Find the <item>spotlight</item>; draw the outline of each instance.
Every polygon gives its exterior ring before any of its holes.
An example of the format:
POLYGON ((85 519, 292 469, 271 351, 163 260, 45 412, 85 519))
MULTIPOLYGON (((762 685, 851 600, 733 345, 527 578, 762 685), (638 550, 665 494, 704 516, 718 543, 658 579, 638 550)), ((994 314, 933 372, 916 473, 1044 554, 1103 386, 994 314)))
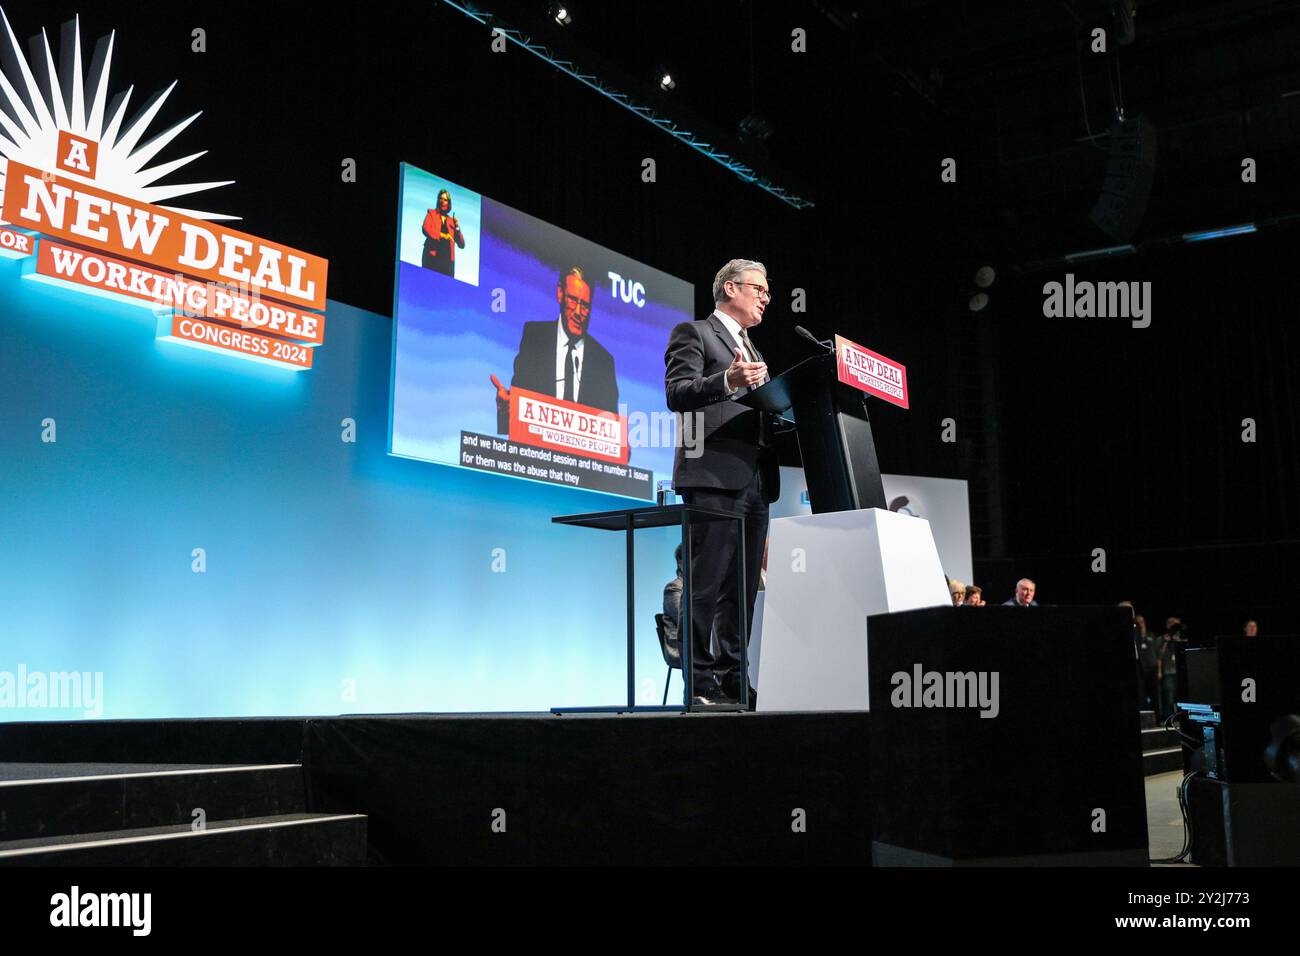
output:
POLYGON ((983 310, 989 303, 989 296, 983 292, 978 292, 971 297, 968 303, 968 307, 971 312, 978 312, 983 310))
POLYGON ((661 90, 668 91, 675 88, 676 83, 670 72, 665 70, 661 72, 659 80, 659 86, 661 90))
POLYGON ((751 114, 740 120, 738 126, 739 134, 742 141, 753 143, 763 143, 769 140, 773 134, 773 128, 766 118, 757 114, 751 114))
POLYGON ((571 14, 565 6, 561 4, 554 4, 551 9, 552 16, 557 24, 564 26, 571 24, 572 20, 571 14))
POLYGON ((986 265, 978 268, 974 275, 974 281, 977 287, 983 289, 987 289, 994 283, 996 276, 994 268, 990 266, 986 265))

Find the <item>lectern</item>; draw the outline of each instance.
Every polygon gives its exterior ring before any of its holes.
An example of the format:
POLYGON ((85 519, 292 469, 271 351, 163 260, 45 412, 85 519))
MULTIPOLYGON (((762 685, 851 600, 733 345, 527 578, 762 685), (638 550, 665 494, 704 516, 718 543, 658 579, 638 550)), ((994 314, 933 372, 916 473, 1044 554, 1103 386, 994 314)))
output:
POLYGON ((812 510, 816 514, 886 506, 875 445, 863 392, 839 381, 836 356, 829 353, 804 360, 762 386, 736 400, 742 404, 777 415, 795 424, 807 481, 812 510))
POLYGON ((736 401, 795 422, 813 514, 771 521, 767 581, 759 646, 759 711, 868 710, 869 702, 866 620, 870 614, 950 604, 945 577, 927 520, 887 511, 864 392, 907 407, 905 368, 837 335, 834 352, 807 359, 736 401))

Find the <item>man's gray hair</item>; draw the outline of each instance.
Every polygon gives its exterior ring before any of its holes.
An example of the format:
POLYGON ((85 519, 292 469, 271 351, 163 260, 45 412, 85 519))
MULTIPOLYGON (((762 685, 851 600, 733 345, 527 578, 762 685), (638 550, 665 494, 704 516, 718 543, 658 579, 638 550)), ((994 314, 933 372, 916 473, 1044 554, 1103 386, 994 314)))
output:
POLYGON ((723 287, 727 281, 738 282, 745 271, 752 270, 760 272, 766 277, 767 273, 766 268, 763 263, 754 260, 738 259, 731 259, 717 273, 713 282, 713 291, 715 304, 726 301, 728 297, 723 287))

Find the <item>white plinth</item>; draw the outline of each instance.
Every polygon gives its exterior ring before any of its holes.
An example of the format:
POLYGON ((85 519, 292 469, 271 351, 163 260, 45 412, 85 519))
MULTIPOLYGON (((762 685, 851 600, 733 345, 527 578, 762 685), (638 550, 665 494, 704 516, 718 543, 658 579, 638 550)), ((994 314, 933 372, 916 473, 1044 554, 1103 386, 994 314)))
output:
POLYGON ((761 670, 757 709, 761 712, 803 710, 869 710, 867 658, 867 615, 951 604, 947 585, 928 520, 878 509, 862 510, 776 519, 771 523, 765 598, 757 651, 762 658, 752 670, 761 670))

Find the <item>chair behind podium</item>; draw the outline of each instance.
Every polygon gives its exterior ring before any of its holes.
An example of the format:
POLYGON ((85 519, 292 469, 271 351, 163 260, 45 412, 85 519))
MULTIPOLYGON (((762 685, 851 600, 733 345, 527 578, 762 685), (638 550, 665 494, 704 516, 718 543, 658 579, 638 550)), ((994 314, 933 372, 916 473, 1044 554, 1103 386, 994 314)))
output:
POLYGON ((671 646, 666 635, 666 622, 663 612, 655 613, 655 626, 662 653, 668 668, 662 705, 666 706, 672 671, 682 667, 680 651, 680 644, 676 647, 671 646))

